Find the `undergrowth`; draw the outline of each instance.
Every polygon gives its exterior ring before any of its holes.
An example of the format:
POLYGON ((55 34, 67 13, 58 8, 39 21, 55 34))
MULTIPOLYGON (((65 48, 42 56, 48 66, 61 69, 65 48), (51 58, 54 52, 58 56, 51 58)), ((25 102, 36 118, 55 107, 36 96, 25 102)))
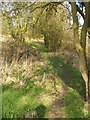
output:
MULTIPOLYGON (((54 98, 58 100, 60 93, 64 97, 63 102, 64 100, 64 105, 66 117, 71 118, 82 118, 84 117, 83 106, 84 108, 85 88, 85 84, 83 79, 79 71, 74 67, 70 64, 65 61, 59 54, 57 56, 52 53, 49 52, 45 47, 43 42, 38 41, 38 42, 34 41, 26 43, 16 44, 16 48, 14 45, 10 48, 12 51, 12 48, 17 51, 20 50, 17 56, 17 52, 13 51, 13 53, 12 60, 8 60, 10 59, 10 52, 9 54, 5 48, 4 55, 6 57, 3 66, 3 70, 1 71, 3 76, 3 91, 2 100, 3 98, 2 106, 3 104, 2 114, 3 118, 30 118, 32 117, 39 118, 50 117, 46 115, 49 109, 50 109, 53 104, 52 102, 54 98), (63 86, 69 90, 64 92, 63 91, 64 87, 63 86), (15 57, 19 57, 19 59, 13 58, 15 57), (57 87, 54 89, 55 85, 57 87), (8 58, 7 60, 6 62, 6 58, 8 58), (44 103, 44 101, 46 102, 48 103, 44 103), (57 90, 55 89, 60 88, 57 90)), ((9 44, 12 45, 12 41, 11 43, 7 43, 9 44)))

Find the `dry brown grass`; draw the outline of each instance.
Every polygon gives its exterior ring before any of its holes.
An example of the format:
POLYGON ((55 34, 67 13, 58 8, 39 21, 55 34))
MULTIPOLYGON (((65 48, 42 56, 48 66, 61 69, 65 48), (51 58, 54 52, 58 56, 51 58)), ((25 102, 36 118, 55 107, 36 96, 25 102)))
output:
POLYGON ((12 82, 16 82, 20 81, 21 77, 20 79, 21 76, 20 76, 22 73, 22 76, 30 77, 34 76, 33 69, 38 66, 42 65, 46 62, 44 60, 43 62, 42 55, 41 57, 40 52, 37 51, 25 43, 18 41, 13 40, 15 39, 10 39, 8 40, 7 40, 3 42, 2 43, 2 55, 3 59, 2 66, 2 73, 1 71, 3 78, 3 82, 4 84, 8 83, 7 84, 12 82))

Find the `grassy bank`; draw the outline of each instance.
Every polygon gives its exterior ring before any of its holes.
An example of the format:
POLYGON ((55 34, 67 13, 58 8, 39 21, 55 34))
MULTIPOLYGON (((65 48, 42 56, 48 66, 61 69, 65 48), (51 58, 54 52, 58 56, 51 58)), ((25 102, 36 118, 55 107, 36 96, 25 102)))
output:
MULTIPOLYGON (((30 117, 41 118, 49 117, 58 118, 81 118, 85 117, 83 109, 84 108, 85 88, 85 84, 83 79, 78 69, 77 69, 60 56, 60 54, 55 55, 55 54, 49 52, 45 47, 43 42, 38 41, 31 41, 33 42, 29 42, 17 44, 13 42, 12 46, 10 50, 11 51, 13 48, 13 54, 12 59, 10 64, 10 52, 8 52, 7 53, 8 49, 2 53, 6 56, 7 56, 7 61, 4 62, 3 67, 2 73, 3 75, 3 103, 2 101, 3 109, 3 118, 32 118, 30 117), (14 60, 14 56, 19 57, 18 58, 16 62, 16 57, 14 60), (18 51, 18 56, 17 56, 17 52, 14 51, 18 51)), ((11 43, 6 44, 5 42, 6 45, 10 47, 11 43)))

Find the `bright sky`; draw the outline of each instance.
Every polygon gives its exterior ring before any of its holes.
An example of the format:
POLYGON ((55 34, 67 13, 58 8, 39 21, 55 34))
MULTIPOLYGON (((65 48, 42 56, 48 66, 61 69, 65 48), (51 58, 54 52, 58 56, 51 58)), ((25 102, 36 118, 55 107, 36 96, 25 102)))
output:
MULTIPOLYGON (((84 21, 80 14, 78 14, 79 24, 82 25, 83 25, 84 21)), ((72 19, 70 21, 72 26, 73 22, 72 17, 72 15, 70 19, 72 19)), ((69 5, 69 9, 71 13, 71 5, 69 3, 68 7, 69 5)))

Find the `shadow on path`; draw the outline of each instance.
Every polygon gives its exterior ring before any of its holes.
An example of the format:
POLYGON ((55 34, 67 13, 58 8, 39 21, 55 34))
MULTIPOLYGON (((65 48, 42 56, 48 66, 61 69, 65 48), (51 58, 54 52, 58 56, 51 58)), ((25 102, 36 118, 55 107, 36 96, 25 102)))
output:
POLYGON ((57 56, 52 57, 48 58, 50 59, 50 62, 53 67, 53 68, 57 74, 62 80, 66 85, 72 88, 78 92, 84 99, 85 97, 85 83, 82 77, 80 72, 70 64, 68 64, 61 58, 57 56))

